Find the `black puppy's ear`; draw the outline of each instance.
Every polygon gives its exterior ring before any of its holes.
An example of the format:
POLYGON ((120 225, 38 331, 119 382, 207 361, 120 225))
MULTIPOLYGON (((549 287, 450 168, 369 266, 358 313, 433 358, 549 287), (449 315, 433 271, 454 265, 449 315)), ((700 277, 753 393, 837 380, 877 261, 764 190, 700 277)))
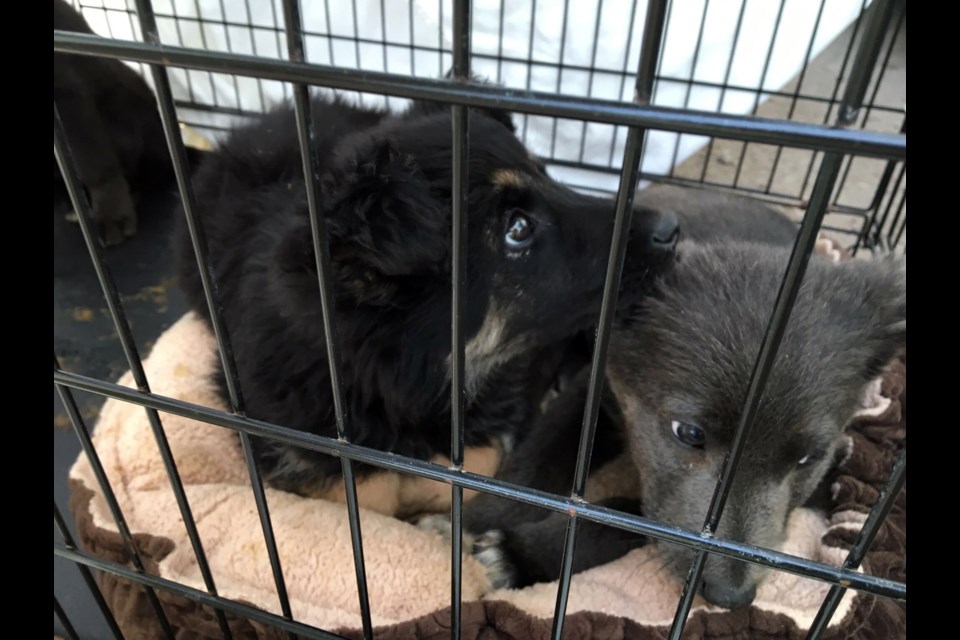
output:
MULTIPOLYGON (((368 135, 347 138, 338 146, 331 168, 321 179, 322 206, 329 242, 332 267, 342 285, 347 284, 360 298, 366 298, 363 288, 380 291, 386 286, 385 280, 398 276, 441 272, 448 262, 450 223, 447 205, 435 196, 412 156, 401 153, 393 142, 368 135)), ((283 271, 316 273, 312 239, 308 220, 304 219, 287 231, 279 249, 278 260, 283 271)))
MULTIPOLYGON (((449 113, 450 105, 438 102, 422 100, 414 100, 406 112, 407 116, 422 116, 437 113, 449 113)), ((513 122, 511 113, 507 110, 488 108, 470 108, 470 111, 482 113, 503 125, 512 133, 516 134, 516 128, 513 122)), ((495 85, 486 79, 473 74, 471 81, 478 84, 495 85)), ((454 79, 452 68, 445 75, 445 79, 454 79)))

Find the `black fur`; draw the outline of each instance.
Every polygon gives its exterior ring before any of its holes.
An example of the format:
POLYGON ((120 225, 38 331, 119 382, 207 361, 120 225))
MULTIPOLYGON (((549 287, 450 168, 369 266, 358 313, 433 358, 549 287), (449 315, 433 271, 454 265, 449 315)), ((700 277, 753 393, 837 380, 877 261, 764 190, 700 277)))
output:
MULTIPOLYGON (((674 267, 658 278, 651 294, 638 303, 627 305, 613 332, 608 358, 606 392, 591 469, 596 470, 625 447, 635 465, 641 502, 626 503, 632 512, 698 531, 702 525, 721 464, 739 417, 749 378, 790 252, 770 245, 731 242, 712 245, 682 244, 674 267), (672 420, 696 424, 707 432, 703 451, 681 444, 670 429, 672 420)), ((868 383, 878 375, 905 340, 905 271, 896 260, 834 264, 814 255, 807 271, 717 535, 767 547, 781 542, 788 513, 817 495, 827 472, 840 454, 841 435, 868 383), (802 468, 797 463, 809 454, 810 458, 802 468)), ((517 587, 558 577, 566 517, 482 494, 465 506, 465 529, 474 533, 497 530, 498 547, 506 558, 498 558, 495 581, 517 587)), ((529 438, 507 461, 501 478, 561 494, 570 490, 582 415, 585 374, 552 404, 529 438)), ((761 572, 756 566, 711 556, 704 572, 704 596, 719 605, 738 606, 750 602, 761 572)), ((615 529, 591 525, 581 534, 574 568, 578 571, 611 561, 644 541, 615 529)), ((693 553, 674 545, 663 545, 666 562, 682 579, 693 553)))
MULTIPOLYGON (((450 395, 451 121, 449 109, 419 102, 399 117, 319 98, 311 102, 320 153, 321 209, 330 246, 347 417, 356 443, 424 459, 449 452, 450 395)), ((523 435, 533 416, 542 391, 529 388, 527 354, 538 346, 558 341, 589 325, 598 311, 612 227, 612 202, 580 195, 551 180, 514 135, 508 114, 476 110, 470 114, 470 158, 467 308, 467 445, 482 445, 523 435), (533 244, 519 252, 506 249, 504 236, 510 221, 520 211, 536 223, 533 244), (505 169, 516 180, 494 180, 505 169)), ((232 339, 247 411, 253 417, 327 436, 336 435, 313 248, 293 111, 288 105, 233 133, 203 164, 193 181, 219 285, 223 316, 232 339)), ((340 471, 337 459, 275 443, 257 442, 255 447, 267 480, 275 486, 302 494, 323 488, 340 471)), ((642 209, 636 213, 626 280, 634 290, 649 270, 668 262, 675 244, 675 221, 642 209)), ((180 234, 182 284, 194 309, 208 313, 186 234, 180 234)))
MULTIPOLYGON (((81 179, 90 199, 93 215, 106 244, 116 244, 135 233, 137 225, 135 200, 139 195, 171 186, 174 176, 154 95, 140 76, 118 60, 58 53, 54 52, 54 96, 81 179)), ((83 17, 64 0, 54 0, 54 29, 94 35, 83 17)), ((69 200, 57 162, 54 158, 54 211, 62 213, 70 209, 69 200)))

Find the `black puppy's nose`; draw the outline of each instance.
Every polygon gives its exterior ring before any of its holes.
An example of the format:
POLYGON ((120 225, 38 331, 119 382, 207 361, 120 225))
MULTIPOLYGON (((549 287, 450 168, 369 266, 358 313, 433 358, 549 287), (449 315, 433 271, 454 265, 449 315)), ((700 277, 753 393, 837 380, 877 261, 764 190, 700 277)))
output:
POLYGON ((651 242, 656 246, 671 250, 676 244, 679 238, 679 223, 678 216, 673 211, 667 210, 659 213, 653 227, 651 235, 651 242))
POLYGON ((756 593, 756 586, 752 585, 744 587, 735 587, 725 583, 720 583, 705 581, 703 587, 703 595, 706 600, 715 605, 730 609, 734 609, 747 606, 755 599, 756 593))

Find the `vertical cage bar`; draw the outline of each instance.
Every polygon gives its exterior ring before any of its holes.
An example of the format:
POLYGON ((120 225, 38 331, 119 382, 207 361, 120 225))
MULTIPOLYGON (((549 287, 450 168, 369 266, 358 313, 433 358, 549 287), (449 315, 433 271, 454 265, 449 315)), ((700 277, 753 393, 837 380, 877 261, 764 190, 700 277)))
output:
MULTIPOLYGON (((77 562, 76 566, 79 572, 113 636, 116 640, 123 640, 124 636, 101 592, 89 568, 77 562)), ((78 548, 54 500, 54 522, 66 546, 74 549, 78 548)), ((159 608, 159 603, 156 599, 155 593, 151 587, 143 585, 145 593, 154 594, 154 598, 148 598, 152 604, 156 601, 159 608)), ((161 624, 163 631, 169 630, 168 624, 161 624)), ((157 619, 167 622, 165 617, 157 619)))
POLYGON ((888 245, 891 249, 895 247, 899 244, 899 238, 901 237, 906 225, 906 219, 904 217, 901 225, 901 218, 903 215, 906 199, 906 189, 905 187, 900 196, 900 200, 894 217, 890 224, 888 234, 887 241, 888 245), (893 242, 893 236, 899 224, 900 229, 897 235, 897 240, 893 242))
MULTIPOLYGON (((901 186, 905 177, 906 168, 906 164, 902 163, 893 187, 889 192, 889 198, 883 213, 873 227, 873 223, 880 208, 879 203, 874 210, 874 214, 871 218, 871 229, 875 235, 875 241, 878 241, 884 229, 887 228, 887 222, 895 201, 900 191, 901 186)), ((885 189, 889 186, 889 179, 886 183, 880 186, 885 189)), ((884 177, 888 177, 885 171, 884 177)))
MULTIPOLYGON (((596 73, 597 57, 599 50, 600 29, 603 11, 603 0, 599 0, 593 34, 593 38, 590 67, 588 79, 587 97, 592 97, 595 77, 596 73)), ((588 122, 583 122, 581 130, 580 146, 578 156, 578 163, 584 163, 585 145, 588 132, 588 122)), ((558 72, 562 72, 562 67, 558 72)))
MULTIPOLYGON (((754 418, 766 381, 771 369, 821 224, 838 178, 843 156, 836 153, 828 153, 824 157, 813 187, 813 191, 788 263, 751 377, 739 423, 730 449, 725 457, 703 529, 704 535, 712 536, 716 530, 732 484, 743 448, 754 418)), ((859 49, 854 60, 850 77, 840 110, 838 126, 845 126, 856 120, 873 69, 878 59, 883 33, 891 8, 891 0, 876 0, 878 7, 868 23, 859 49)), ((679 640, 694 596, 698 589, 707 554, 702 549, 697 551, 688 573, 670 632, 670 640, 679 640)))
MULTIPOLYGON (((555 86, 555 94, 561 94, 564 65, 564 60, 566 48, 569 11, 569 0, 564 0, 562 19, 560 48, 558 62, 556 69, 557 75, 555 86)), ((554 117, 552 121, 551 130, 549 158, 555 158, 557 129, 558 127, 558 118, 554 117)))
MULTIPOLYGON (((531 5, 530 27, 528 32, 527 65, 527 75, 525 87, 527 92, 531 91, 534 62, 533 58, 536 29, 537 0, 532 0, 531 5)), ((530 114, 524 114, 521 139, 526 146, 527 142, 527 134, 530 114)))
MULTIPOLYGON (((906 451, 904 450, 893 467, 890 477, 882 490, 868 516, 843 565, 843 569, 858 569, 886 517, 894 505, 896 499, 905 481, 906 451)), ((846 590, 843 586, 832 586, 811 626, 807 640, 817 640, 825 631, 846 590)))
MULTIPOLYGON (((896 238, 890 243, 891 247, 895 247, 899 246, 904 233, 906 229, 906 218, 904 217, 903 221, 898 230, 896 234, 896 238)), ((905 191, 898 210, 898 220, 905 205, 905 191)), ((904 252, 906 251, 904 248, 904 252)), ((892 234, 892 228, 891 231, 892 234)))
MULTIPOLYGON (((341 363, 338 334, 334 323, 335 304, 329 255, 329 241, 326 234, 326 226, 320 211, 318 181, 319 161, 314 120, 312 114, 308 86, 296 83, 293 88, 298 135, 317 271, 327 357, 331 383, 338 438, 348 443, 350 439, 350 427, 346 414, 341 377, 341 363)), ((362 623, 365 638, 372 638, 372 627, 362 542, 361 526, 353 463, 347 458, 341 458, 341 466, 347 501, 347 507, 362 623)), ((305 62, 305 49, 299 0, 284 0, 283 5, 289 59, 299 62, 305 62)))
MULTIPOLYGON (((781 0, 771 36, 770 43, 765 55, 763 68, 760 75, 760 82, 756 92, 750 114, 756 116, 760 103, 766 84, 773 51, 780 31, 784 9, 786 5, 786 0, 781 0)), ((735 188, 739 185, 740 177, 744 163, 745 157, 749 143, 744 142, 741 147, 734 178, 732 183, 735 188)), ((704 169, 701 177, 701 181, 705 177, 707 165, 709 164, 709 155, 705 160, 704 169)))
MULTIPOLYGON (((727 91, 729 87, 733 64, 742 31, 743 21, 748 0, 742 0, 739 11, 729 58, 725 70, 724 77, 722 82, 720 95, 717 106, 717 112, 722 114, 727 91)), ((711 137, 708 143, 700 178, 700 183, 705 182, 707 173, 712 155, 716 137, 711 137)))
MULTIPOLYGON (((825 6, 827 0, 821 0, 815 22, 813 31, 804 56, 804 62, 799 74, 796 87, 792 94, 791 103, 786 119, 791 121, 798 105, 803 85, 811 60, 812 52, 820 27, 825 6)), ((784 147, 780 145, 777 149, 771 168, 770 173, 764 192, 770 193, 777 171, 784 147)), ((814 151, 811 155, 811 164, 816 155, 814 151)), ((797 197, 802 197, 802 191, 797 197)))
MULTIPOLYGON (((706 18, 710 5, 710 0, 705 0, 703 10, 700 16, 700 22, 688 79, 684 86, 684 97, 683 108, 688 110, 690 100, 692 87, 696 84, 695 80, 697 67, 699 62, 705 28, 706 18)), ((673 178, 677 165, 679 150, 683 138, 683 134, 677 134, 675 141, 668 175, 673 178)), ((671 2, 669 9, 667 20, 668 24, 671 20, 674 6, 671 2)), ((735 51, 736 43, 731 54, 731 61, 735 51)), ((706 163, 709 158, 709 153, 705 161, 706 163)))
MULTIPOLYGON (((54 131, 55 153, 73 205, 78 217, 83 235, 111 316, 136 385, 140 391, 149 392, 149 387, 131 329, 125 315, 120 295, 105 260, 86 197, 83 192, 56 103, 54 103, 54 131)), ((157 412, 152 409, 145 409, 146 413, 196 558, 200 572, 209 593, 216 595, 215 585, 175 461, 157 412)), ((231 636, 222 612, 217 611, 218 620, 226 638, 231 636)))
MULTIPOLYGON (((885 168, 878 183, 874 197, 869 207, 870 215, 865 217, 852 250, 852 255, 856 256, 860 247, 871 247, 880 235, 885 223, 886 218, 894 198, 899 189, 900 181, 904 174, 905 164, 901 166, 901 170, 893 189, 889 191, 889 197, 886 210, 879 224, 877 224, 877 217, 884 197, 888 195, 888 189, 898 161, 891 160, 886 162, 885 168), (867 239, 872 232, 873 238, 867 239)), ((900 133, 905 133, 905 121, 900 133)))
MULTIPOLYGON (((792 251, 771 317, 766 328, 759 355, 755 364, 734 439, 721 467, 720 478, 715 489, 703 530, 704 535, 712 536, 716 530, 731 487, 736 470, 765 385, 770 372, 802 279, 839 172, 842 156, 828 153, 821 166, 810 202, 792 251)), ((679 640, 694 596, 699 588, 702 572, 706 559, 706 553, 698 549, 687 577, 669 636, 671 640, 679 640)))
MULTIPOLYGON (((466 106, 452 106, 452 237, 453 253, 452 266, 451 355, 451 466, 460 470, 463 464, 466 391, 465 386, 465 342, 464 327, 466 316, 469 159, 469 112, 466 106)), ((461 624, 462 512, 463 488, 455 485, 451 489, 451 638, 460 638, 461 624)), ((471 5, 469 0, 455 0, 453 10, 453 76, 457 81, 468 82, 470 77, 471 31, 471 5)))
POLYGON ((411 1, 408 5, 409 46, 410 66, 411 71, 410 75, 416 77, 416 71, 415 39, 414 14, 414 5, 411 1))
MULTIPOLYGON (((198 270, 220 356, 232 411, 238 415, 245 415, 245 408, 229 334, 220 314, 219 292, 212 261, 209 256, 205 233, 196 210, 196 199, 190 182, 189 165, 181 135, 167 72, 163 67, 151 65, 159 112, 172 162, 191 241, 198 265, 198 270)), ((282 613, 289 620, 292 616, 262 480, 255 460, 249 434, 240 434, 241 445, 249 474, 282 613)), ((150 0, 135 0, 144 42, 161 45, 154 13, 150 0)))
MULTIPOLYGON (((90 464, 105 501, 117 526, 118 531, 135 569, 140 572, 145 572, 145 567, 137 547, 92 441, 88 430, 74 399, 71 389, 63 385, 55 384, 56 388, 83 450, 90 464)), ((116 638, 122 638, 123 636, 98 587, 87 569, 79 566, 82 576, 116 638)), ((166 637, 173 638, 173 632, 153 588, 144 586, 148 601, 166 637)), ((54 501, 54 520, 66 544, 73 547, 77 546, 63 520, 54 501)), ((54 356, 54 370, 61 368, 54 356)))
POLYGON ((505 4, 507 0, 500 0, 499 22, 498 31, 498 42, 497 65, 497 84, 503 83, 502 76, 503 49, 505 18, 505 4))
POLYGON ((78 640, 79 636, 66 613, 61 606, 55 594, 53 595, 53 606, 55 615, 59 620, 63 628, 66 635, 69 640, 78 640))
MULTIPOLYGON (((624 50, 623 64, 620 75, 620 85, 616 100, 622 100, 625 89, 628 76, 627 70, 630 64, 630 59, 629 54, 632 46, 638 1, 632 0, 630 15, 627 24, 627 38, 624 50)), ((614 125, 612 134, 607 165, 611 167, 614 165, 614 158, 617 138, 620 130, 620 125, 614 125)))
MULTIPOLYGON (((601 400, 606 357, 632 217, 633 201, 639 176, 645 129, 631 127, 628 132, 616 204, 614 225, 588 386, 571 497, 582 499, 584 494, 601 400)), ((660 50, 664 35, 667 0, 650 0, 647 9, 635 88, 634 102, 642 104, 648 103, 651 97, 660 50)), ((575 512, 568 521, 552 630, 552 638, 559 640, 562 634, 569 592, 579 522, 575 512)))
MULTIPOLYGON (((848 45, 845 50, 844 56, 841 64, 827 108, 821 123, 827 125, 833 114, 833 108, 837 100, 845 73, 853 51, 857 36, 862 25, 865 11, 867 7, 867 0, 862 0, 860 11, 855 21, 848 45)), ((802 186, 799 192, 801 199, 806 190, 816 162, 816 153, 807 166, 802 186)), ((852 161, 851 158, 838 184, 834 205, 842 193, 852 161)), ((880 84, 879 80, 875 89, 879 89, 880 84)), ((871 101, 876 97, 876 90, 871 101)), ((890 52, 888 52, 887 59, 888 61, 890 52)))

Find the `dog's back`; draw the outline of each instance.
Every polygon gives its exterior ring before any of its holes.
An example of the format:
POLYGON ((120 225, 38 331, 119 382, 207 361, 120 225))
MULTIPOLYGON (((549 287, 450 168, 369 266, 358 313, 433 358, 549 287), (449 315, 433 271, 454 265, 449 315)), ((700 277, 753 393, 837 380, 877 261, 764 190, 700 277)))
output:
POLYGON ((638 204, 657 210, 673 210, 680 221, 682 239, 698 242, 737 241, 777 245, 791 245, 799 228, 774 206, 756 198, 736 194, 693 187, 660 184, 649 187, 638 192, 635 199, 638 204))
MULTIPOLYGON (((94 216, 109 243, 119 242, 124 235, 132 235, 136 227, 134 196, 172 185, 173 172, 154 95, 142 78, 119 60, 54 52, 54 95, 77 165, 81 180, 89 192, 94 216)), ((64 0, 54 0, 54 29, 94 35, 84 18, 64 0)), ((56 161, 54 161, 55 212, 66 197, 56 161)))

